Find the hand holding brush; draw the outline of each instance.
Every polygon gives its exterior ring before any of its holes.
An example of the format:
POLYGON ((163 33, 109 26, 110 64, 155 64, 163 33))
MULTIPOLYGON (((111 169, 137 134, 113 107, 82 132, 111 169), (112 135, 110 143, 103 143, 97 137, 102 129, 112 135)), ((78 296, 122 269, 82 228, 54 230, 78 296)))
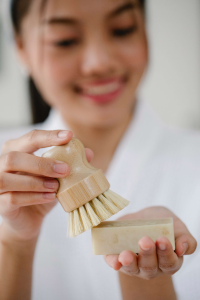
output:
POLYGON ((90 229, 118 212, 128 205, 129 201, 123 198, 109 189, 110 185, 103 173, 102 170, 92 167, 87 161, 83 144, 78 139, 73 138, 68 144, 54 147, 42 155, 45 157, 52 158, 67 163, 71 169, 70 175, 65 178, 59 178, 60 187, 57 194, 58 199, 65 211, 69 213, 68 235, 71 237, 77 236, 83 232, 90 229))

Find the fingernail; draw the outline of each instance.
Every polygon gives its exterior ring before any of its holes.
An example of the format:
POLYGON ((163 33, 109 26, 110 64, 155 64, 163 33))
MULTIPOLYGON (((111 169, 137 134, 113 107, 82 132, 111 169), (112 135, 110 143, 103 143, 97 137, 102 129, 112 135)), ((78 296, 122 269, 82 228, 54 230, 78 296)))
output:
POLYGON ((54 172, 61 174, 63 174, 67 173, 69 169, 68 165, 62 162, 58 161, 56 161, 56 165, 55 163, 53 167, 54 172))
POLYGON ((150 246, 145 247, 144 245, 139 245, 142 250, 144 251, 148 251, 152 249, 152 247, 150 246))
POLYGON ((44 200, 45 199, 47 199, 52 200, 56 198, 56 193, 43 193, 44 200))
POLYGON ((166 250, 166 245, 162 243, 159 243, 158 245, 159 249, 163 251, 164 250, 166 250))
POLYGON ((188 243, 183 243, 183 245, 182 245, 184 250, 183 255, 185 254, 188 249, 188 243))
POLYGON ((58 138, 63 139, 67 138, 69 131, 60 131, 58 134, 58 138))
POLYGON ((59 185, 57 180, 53 180, 49 179, 44 181, 44 185, 46 188, 53 189, 57 189, 59 185))

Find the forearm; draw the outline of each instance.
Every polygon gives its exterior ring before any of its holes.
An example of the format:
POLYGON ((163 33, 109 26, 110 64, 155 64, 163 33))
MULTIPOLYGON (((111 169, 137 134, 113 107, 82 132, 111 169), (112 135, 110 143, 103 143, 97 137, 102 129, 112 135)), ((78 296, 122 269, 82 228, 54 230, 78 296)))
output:
POLYGON ((139 300, 143 299, 148 300, 177 300, 171 276, 167 275, 160 276, 156 278, 149 280, 142 279, 138 277, 134 276, 129 276, 121 272, 119 272, 119 277, 121 289, 123 300, 139 300))
POLYGON ((34 254, 37 239, 30 241, 23 242, 11 239, 8 235, 7 237, 2 225, 0 228, 0 300, 14 300, 12 299, 20 300, 29 300, 31 297, 32 267, 34 254))

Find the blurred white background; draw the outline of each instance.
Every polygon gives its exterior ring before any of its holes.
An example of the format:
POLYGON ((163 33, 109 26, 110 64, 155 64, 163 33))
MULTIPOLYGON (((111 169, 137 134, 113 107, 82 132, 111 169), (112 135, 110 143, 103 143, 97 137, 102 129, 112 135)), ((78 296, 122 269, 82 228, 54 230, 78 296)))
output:
MULTIPOLYGON (((149 35, 150 51, 150 60, 149 69, 141 87, 140 92, 141 96, 147 100, 165 122, 180 127, 200 128, 200 0, 147 0, 147 27, 149 35)), ((29 124, 31 120, 31 116, 27 93, 25 78, 16 59, 14 50, 11 41, 2 34, 2 26, 0 32, 0 128, 29 124)))

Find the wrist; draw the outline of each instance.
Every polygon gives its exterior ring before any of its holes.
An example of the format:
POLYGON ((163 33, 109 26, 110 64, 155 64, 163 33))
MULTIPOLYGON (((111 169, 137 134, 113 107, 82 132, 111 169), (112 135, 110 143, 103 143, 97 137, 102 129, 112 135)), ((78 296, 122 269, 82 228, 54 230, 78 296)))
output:
POLYGON ((33 237, 30 239, 23 239, 15 234, 13 230, 6 224, 3 222, 0 227, 0 245, 9 249, 17 255, 23 255, 32 256, 34 253, 39 234, 37 236, 33 237))

